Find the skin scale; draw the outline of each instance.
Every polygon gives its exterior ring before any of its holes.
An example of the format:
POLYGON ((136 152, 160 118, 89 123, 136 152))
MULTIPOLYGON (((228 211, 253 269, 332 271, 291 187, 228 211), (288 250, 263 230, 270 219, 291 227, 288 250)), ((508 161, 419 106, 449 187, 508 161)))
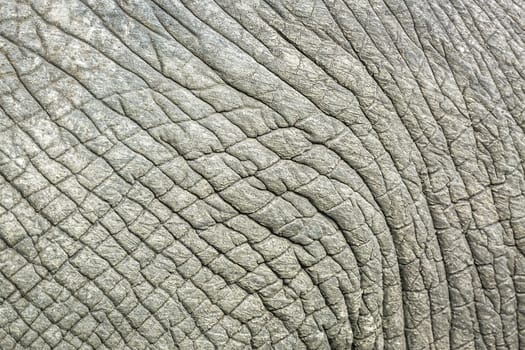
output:
POLYGON ((525 347, 525 231, 524 6, 518 1, 405 1, 395 0, 347 1, 113 0, 32 1, 5 0, 0 3, 0 349, 520 349, 525 347))

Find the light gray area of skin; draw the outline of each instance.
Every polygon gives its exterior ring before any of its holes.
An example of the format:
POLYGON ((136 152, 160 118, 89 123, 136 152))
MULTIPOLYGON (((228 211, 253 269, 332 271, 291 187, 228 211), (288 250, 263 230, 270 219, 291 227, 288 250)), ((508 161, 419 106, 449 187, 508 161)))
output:
POLYGON ((514 0, 0 0, 0 349, 525 349, 525 3, 514 0))

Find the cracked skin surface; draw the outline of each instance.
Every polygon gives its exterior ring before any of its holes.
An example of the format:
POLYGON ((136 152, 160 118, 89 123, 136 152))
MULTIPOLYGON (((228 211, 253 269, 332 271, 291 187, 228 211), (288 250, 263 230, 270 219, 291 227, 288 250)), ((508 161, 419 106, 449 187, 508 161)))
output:
POLYGON ((0 349, 525 349, 525 77, 525 13, 523 3, 515 0, 354 0, 245 0, 6 0, 0 1, 0 349))

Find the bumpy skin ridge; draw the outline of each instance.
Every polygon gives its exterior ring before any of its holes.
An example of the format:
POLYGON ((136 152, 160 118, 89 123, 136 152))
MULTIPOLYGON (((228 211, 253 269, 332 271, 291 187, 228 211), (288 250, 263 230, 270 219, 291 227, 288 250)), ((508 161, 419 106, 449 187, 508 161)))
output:
POLYGON ((0 2, 0 349, 521 349, 525 347, 525 44, 524 3, 511 0, 318 0, 4 0, 0 2))

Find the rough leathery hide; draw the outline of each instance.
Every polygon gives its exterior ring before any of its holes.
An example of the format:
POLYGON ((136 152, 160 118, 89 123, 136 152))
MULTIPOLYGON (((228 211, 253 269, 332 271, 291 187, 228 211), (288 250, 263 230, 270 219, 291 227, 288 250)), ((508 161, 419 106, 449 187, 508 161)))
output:
POLYGON ((242 0, 1 0, 0 5, 0 349, 525 349, 525 9, 522 1, 504 0, 242 0))

